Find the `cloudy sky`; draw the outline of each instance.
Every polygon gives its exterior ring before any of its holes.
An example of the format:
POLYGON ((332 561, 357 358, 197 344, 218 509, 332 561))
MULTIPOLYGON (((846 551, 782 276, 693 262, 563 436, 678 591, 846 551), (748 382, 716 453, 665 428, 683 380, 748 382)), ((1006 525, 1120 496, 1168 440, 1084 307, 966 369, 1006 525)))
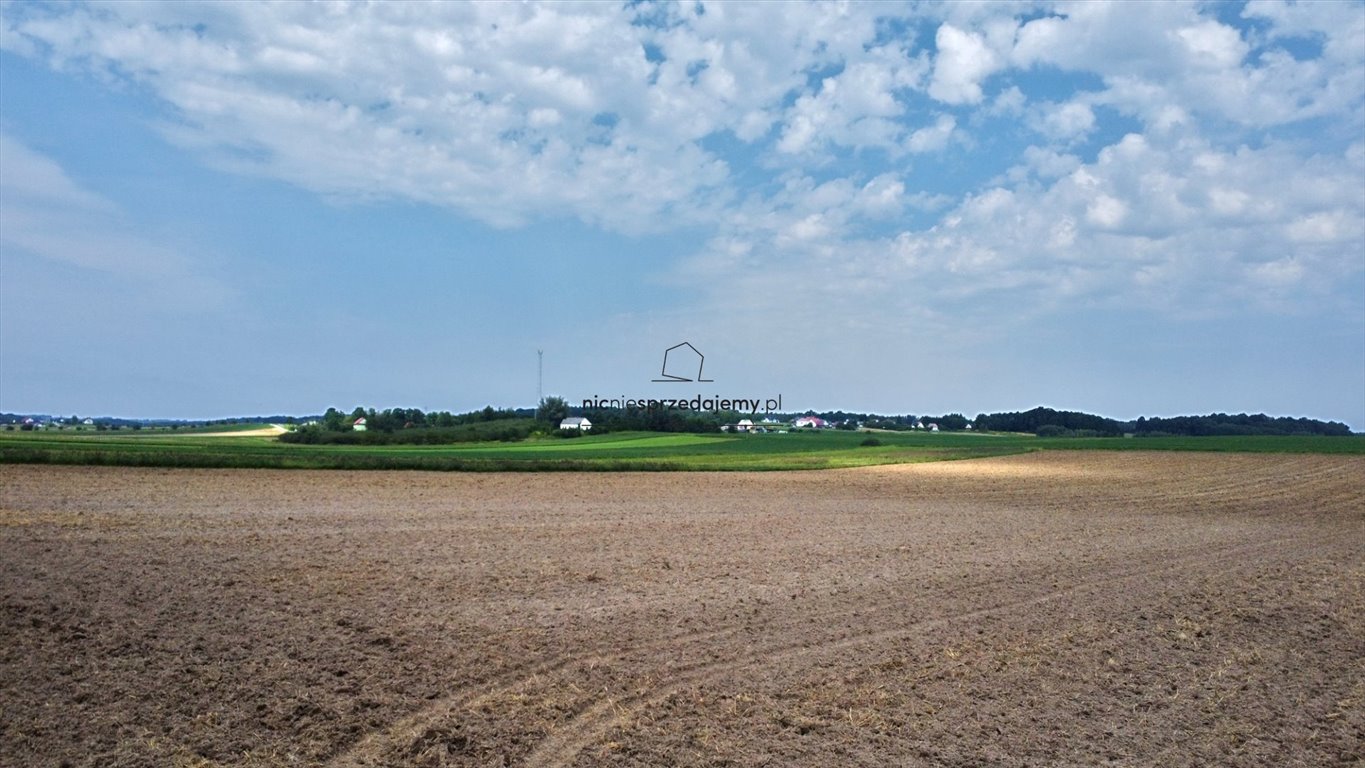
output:
POLYGON ((0 410, 166 417, 318 412, 331 405, 463 410, 535 402, 538 348, 544 350, 544 392, 569 397, 679 395, 678 384, 656 383, 664 349, 685 339, 706 354, 706 395, 783 397, 784 408, 967 413, 1047 405, 1124 417, 1248 410, 1340 420, 1365 429, 1365 2, 1257 3, 452 4, 138 3, 0 5, 0 410))

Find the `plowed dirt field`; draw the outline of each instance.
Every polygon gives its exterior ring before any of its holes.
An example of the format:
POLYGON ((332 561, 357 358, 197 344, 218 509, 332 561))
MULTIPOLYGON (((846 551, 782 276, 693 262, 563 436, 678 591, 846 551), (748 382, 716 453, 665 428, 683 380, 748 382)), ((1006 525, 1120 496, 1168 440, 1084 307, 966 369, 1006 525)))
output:
POLYGON ((1177 453, 1048 452, 995 459, 799 473, 443 474, 0 466, 0 766, 980 766, 1333 766, 1365 761, 1365 458, 1177 453))

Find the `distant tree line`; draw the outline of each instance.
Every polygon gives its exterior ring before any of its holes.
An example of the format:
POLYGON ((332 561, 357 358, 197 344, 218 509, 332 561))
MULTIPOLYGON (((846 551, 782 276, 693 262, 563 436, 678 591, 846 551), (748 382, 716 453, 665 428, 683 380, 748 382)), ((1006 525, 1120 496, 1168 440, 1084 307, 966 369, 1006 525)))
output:
POLYGON ((527 415, 523 412, 511 409, 496 409, 488 405, 484 409, 457 414, 446 411, 425 412, 417 408, 391 408, 378 411, 373 408, 356 407, 348 415, 335 408, 328 408, 319 422, 322 429, 329 431, 343 431, 352 430, 356 421, 364 417, 367 431, 392 432, 407 429, 436 428, 447 428, 471 424, 523 418, 527 415))
POLYGON ((966 429, 970 421, 960 413, 949 413, 940 415, 926 414, 883 415, 872 413, 857 413, 841 411, 829 411, 825 412, 811 412, 802 415, 815 415, 834 425, 838 428, 851 429, 861 426, 866 428, 896 431, 912 431, 917 423, 922 425, 937 424, 940 429, 950 431, 966 429))
POLYGON ((1033 433, 1042 436, 1118 436, 1124 434, 1124 424, 1116 420, 1083 412, 1061 411, 1043 407, 1038 407, 1028 411, 979 414, 973 422, 975 429, 996 431, 1033 433))
POLYGON ((588 409, 582 413, 591 422, 593 433, 633 431, 645 431, 679 433, 716 433, 721 431, 722 425, 735 424, 740 420, 747 417, 734 412, 716 412, 667 409, 612 408, 608 409, 588 409))
MULTIPOLYGON (((658 408, 591 408, 571 407, 563 398, 552 396, 543 399, 537 411, 537 419, 551 429, 556 429, 562 420, 570 416, 583 416, 592 424, 591 432, 595 434, 630 431, 641 431, 687 433, 719 433, 723 425, 736 423, 743 418, 752 418, 732 411, 713 412, 658 408)), ((568 437, 582 434, 575 430, 568 437)))
POLYGON ((309 444, 387 445, 392 444, 443 444, 480 441, 512 441, 524 439, 532 433, 536 424, 526 409, 495 409, 489 406, 483 409, 460 414, 442 411, 428 413, 416 408, 391 408, 380 411, 372 408, 357 407, 348 414, 330 407, 316 423, 306 424, 294 431, 280 436, 282 442, 309 444), (356 431, 355 424, 362 417, 365 421, 363 431, 356 431))
POLYGON ((254 416, 234 417, 197 421, 169 420, 149 420, 145 423, 154 426, 208 426, 246 424, 299 424, 320 418, 320 416, 304 416, 275 415, 271 416, 254 416))
POLYGON ((1217 413, 1201 416, 1156 417, 1124 422, 1091 414, 1039 407, 1028 411, 981 414, 973 422, 976 429, 999 431, 1032 433, 1045 437, 1068 436, 1113 436, 1130 433, 1138 437, 1167 436, 1315 435, 1346 436, 1352 433, 1345 423, 1303 418, 1240 414, 1232 415, 1217 413))
POLYGON ((1215 413, 1203 416, 1184 416, 1164 418, 1139 418, 1133 424, 1133 431, 1136 436, 1180 435, 1185 436, 1301 435, 1346 436, 1352 434, 1349 426, 1340 422, 1326 422, 1314 419, 1289 417, 1273 417, 1262 414, 1234 414, 1215 413))
POLYGON ((376 409, 356 407, 348 413, 331 407, 322 416, 256 416, 207 420, 133 419, 98 417, 88 426, 78 417, 0 413, 4 430, 32 430, 36 424, 23 425, 24 419, 78 429, 105 430, 184 427, 252 423, 285 423, 303 425, 280 438, 284 442, 356 444, 436 444, 482 440, 521 440, 533 434, 557 433, 560 421, 569 416, 586 416, 592 423, 592 433, 632 431, 713 433, 747 418, 758 422, 767 416, 786 425, 799 416, 817 416, 839 429, 868 428, 903 431, 936 423, 944 431, 974 430, 1031 433, 1043 436, 1116 436, 1129 433, 1138 437, 1163 436, 1315 435, 1342 436, 1353 434, 1345 423, 1305 418, 1216 413, 1199 416, 1156 417, 1122 421, 1087 413, 1039 407, 1020 412, 981 413, 970 421, 960 413, 886 415, 835 410, 819 412, 755 414, 667 409, 625 408, 584 409, 570 406, 562 397, 546 397, 536 408, 485 408, 464 413, 403 408, 376 409), (354 424, 360 417, 365 419, 365 431, 355 431, 354 424))

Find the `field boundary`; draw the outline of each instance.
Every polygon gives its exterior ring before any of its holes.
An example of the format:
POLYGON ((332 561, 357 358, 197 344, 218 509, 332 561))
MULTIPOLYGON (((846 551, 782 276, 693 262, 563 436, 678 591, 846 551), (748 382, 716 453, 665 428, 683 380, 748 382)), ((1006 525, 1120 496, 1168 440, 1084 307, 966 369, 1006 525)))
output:
POLYGON ((1004 456, 1043 450, 1168 451, 1365 455, 1365 436, 1114 438, 1040 438, 1024 435, 930 435, 836 431, 742 436, 639 433, 618 433, 573 439, 535 439, 517 442, 484 442, 443 445, 388 445, 370 446, 287 444, 257 430, 216 435, 0 435, 0 463, 183 468, 390 470, 461 472, 587 472, 758 471, 833 469, 1004 456))

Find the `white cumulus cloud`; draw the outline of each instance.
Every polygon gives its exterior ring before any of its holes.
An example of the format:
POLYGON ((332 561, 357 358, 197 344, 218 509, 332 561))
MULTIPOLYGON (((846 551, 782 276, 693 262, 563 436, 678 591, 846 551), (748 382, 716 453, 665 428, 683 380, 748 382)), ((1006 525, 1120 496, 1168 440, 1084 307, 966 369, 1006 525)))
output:
POLYGON ((981 81, 1001 67, 1002 63, 1000 56, 988 46, 983 36, 966 31, 945 23, 939 27, 935 37, 937 50, 932 79, 928 90, 929 96, 949 104, 976 104, 983 100, 981 81))

